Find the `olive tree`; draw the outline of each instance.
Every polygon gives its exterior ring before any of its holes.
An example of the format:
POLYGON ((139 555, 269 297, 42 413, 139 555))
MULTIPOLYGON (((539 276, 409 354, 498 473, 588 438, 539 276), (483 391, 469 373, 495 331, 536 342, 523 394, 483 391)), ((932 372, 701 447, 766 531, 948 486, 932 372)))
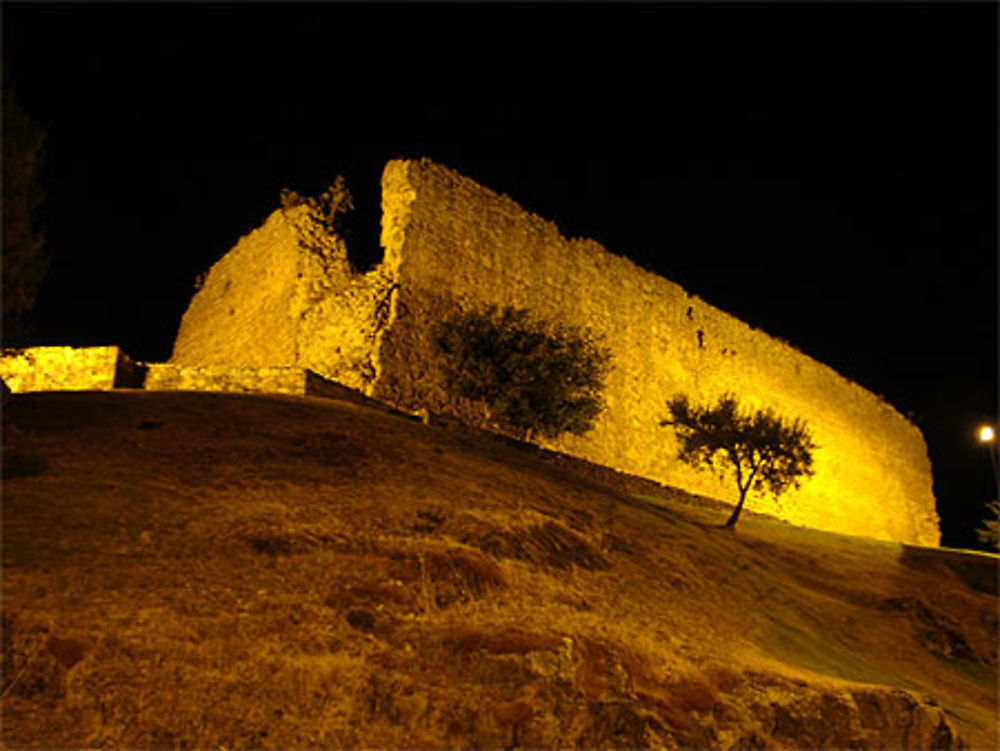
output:
POLYGON ((588 330, 562 325, 545 326, 531 319, 527 311, 507 307, 500 310, 494 306, 483 309, 457 312, 434 326, 431 334, 442 385, 449 395, 479 402, 483 407, 485 419, 519 431, 527 440, 533 433, 553 438, 565 432, 580 436, 592 429, 605 404, 602 394, 610 365, 610 354, 588 330))
POLYGON ((667 404, 670 415, 659 424, 673 428, 679 441, 678 457, 693 468, 717 471, 723 480, 728 476, 735 481, 738 491, 738 501, 725 526, 732 527, 736 524, 750 491, 762 494, 770 492, 776 499, 789 489, 800 487, 801 480, 814 474, 812 453, 817 447, 806 424, 799 419, 788 421, 778 416, 770 409, 760 410, 743 409, 732 394, 722 394, 715 404, 703 406, 692 405, 684 394, 675 395, 667 404))

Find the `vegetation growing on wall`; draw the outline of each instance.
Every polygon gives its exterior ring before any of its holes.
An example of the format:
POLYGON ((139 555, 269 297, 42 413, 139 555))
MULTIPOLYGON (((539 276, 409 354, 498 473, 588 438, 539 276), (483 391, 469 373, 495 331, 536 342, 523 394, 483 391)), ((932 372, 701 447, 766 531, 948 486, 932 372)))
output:
POLYGON ((436 325, 432 333, 442 384, 450 396, 481 402, 487 422, 498 421, 502 426, 515 429, 528 439, 533 433, 552 438, 566 432, 581 436, 591 430, 605 405, 602 393, 610 365, 610 353, 587 330, 564 326, 546 327, 531 319, 526 311, 509 307, 499 310, 494 306, 480 310, 458 312, 436 325))
POLYGON ((715 470, 723 477, 730 476, 735 480, 740 498, 725 526, 731 527, 736 524, 750 490, 760 493, 770 492, 776 499, 787 490, 799 486, 802 479, 814 474, 812 451, 817 448, 805 423, 798 419, 789 422, 777 416, 770 410, 743 410, 733 395, 725 393, 716 404, 707 406, 692 406, 685 395, 675 395, 668 403, 670 418, 661 421, 661 425, 673 427, 679 440, 678 458, 695 468, 715 470))
POLYGON ((328 245, 328 238, 340 230, 342 217, 354 209, 353 195, 347 187, 344 178, 338 175, 332 185, 315 197, 305 196, 288 188, 283 188, 280 195, 282 210, 286 212, 301 206, 307 207, 308 222, 299 229, 302 236, 300 241, 306 250, 322 253, 328 245))
POLYGON ((595 463, 715 498, 726 494, 713 473, 697 472, 661 447, 664 398, 682 392, 697 400, 729 391, 806 420, 822 449, 814 453, 817 476, 780 508, 766 497, 761 508, 799 525, 922 545, 936 545, 940 539, 927 448, 919 431, 874 395, 793 348, 694 297, 675 283, 644 271, 591 240, 564 238, 555 224, 530 214, 512 200, 432 162, 393 160, 383 173, 381 240, 385 254, 378 273, 352 276, 344 237, 330 235, 329 253, 303 251, 303 225, 315 227, 302 205, 274 213, 217 263, 182 321, 172 359, 177 365, 259 367, 279 365, 304 367, 405 410, 421 409, 478 420, 480 405, 444 392, 430 331, 453 311, 453 302, 526 308, 535 319, 589 328, 613 349, 615 367, 601 393, 608 405, 592 431, 580 438, 567 433, 550 441, 550 447, 595 463), (852 467, 850 472, 826 471, 836 465, 852 467), (704 347, 698 348, 697 331, 702 330, 704 347))

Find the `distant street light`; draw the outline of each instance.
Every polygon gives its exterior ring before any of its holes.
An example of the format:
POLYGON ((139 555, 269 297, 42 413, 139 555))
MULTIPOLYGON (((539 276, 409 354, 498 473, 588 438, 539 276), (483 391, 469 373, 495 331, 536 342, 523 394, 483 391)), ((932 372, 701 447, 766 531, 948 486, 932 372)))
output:
POLYGON ((997 493, 997 498, 1000 499, 1000 475, 998 475, 996 440, 996 434, 995 429, 991 426, 981 426, 978 431, 978 438, 980 442, 986 446, 990 456, 997 493))

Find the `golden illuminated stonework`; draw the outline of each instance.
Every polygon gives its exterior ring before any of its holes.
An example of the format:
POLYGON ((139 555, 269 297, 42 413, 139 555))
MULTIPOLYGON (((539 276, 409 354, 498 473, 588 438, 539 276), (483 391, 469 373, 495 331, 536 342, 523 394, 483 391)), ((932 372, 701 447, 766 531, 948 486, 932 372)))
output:
MULTIPOLYGON (((215 265, 183 317, 171 363, 194 366, 300 366, 405 410, 458 413, 438 382, 428 334, 431 324, 459 304, 525 307, 541 319, 589 327, 604 338, 614 357, 606 392, 607 408, 592 433, 538 443, 597 463, 706 495, 732 500, 731 487, 678 462, 672 433, 659 426, 671 394, 680 393, 705 402, 728 390, 749 406, 770 406, 785 416, 806 420, 817 443, 814 477, 777 504, 758 500, 753 507, 796 523, 828 530, 935 546, 940 538, 927 449, 920 431, 886 402, 784 342, 768 336, 588 239, 564 239, 555 224, 528 213, 513 201, 431 161, 389 161, 383 173, 382 264, 366 275, 351 271, 343 241, 334 235, 319 253, 304 249, 296 210, 278 210, 215 265)), ((458 416, 474 422, 481 414, 471 410, 458 416)))

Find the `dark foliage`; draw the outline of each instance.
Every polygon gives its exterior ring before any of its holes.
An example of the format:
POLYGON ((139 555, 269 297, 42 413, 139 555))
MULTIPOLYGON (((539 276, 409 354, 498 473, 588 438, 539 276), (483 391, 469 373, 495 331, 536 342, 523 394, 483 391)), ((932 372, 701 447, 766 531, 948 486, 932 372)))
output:
POLYGON ((340 228, 342 217, 354 209, 354 202, 352 194, 347 187, 344 178, 338 175, 333 184, 316 197, 304 196, 293 190, 286 188, 281 189, 280 198, 282 209, 287 210, 304 205, 308 207, 310 218, 330 234, 336 233, 340 228))
POLYGON ((45 199, 43 183, 43 164, 46 130, 36 124, 20 106, 11 82, 5 59, 4 64, 2 122, 3 140, 2 183, 3 187, 2 270, 2 334, 4 346, 23 346, 30 338, 29 316, 34 309, 37 291, 48 269, 50 257, 46 247, 45 233, 40 227, 38 213, 45 199))
POLYGON ((280 199, 282 210, 286 212, 304 205, 307 209, 305 220, 296 222, 299 233, 299 245, 305 250, 323 257, 330 252, 333 238, 341 234, 343 218, 354 209, 354 199, 342 176, 337 176, 334 183, 316 197, 305 196, 293 190, 286 188, 281 189, 280 199))
POLYGON ((801 480, 814 474, 812 453, 817 447, 806 424, 797 418, 789 423, 769 410, 743 410, 733 395, 725 393, 715 405, 699 407, 691 405, 685 395, 675 395, 668 403, 670 418, 661 421, 661 425, 674 427, 680 445, 678 455, 681 460, 695 468, 715 470, 722 476, 730 475, 735 479, 739 492, 739 500, 726 526, 735 525, 750 490, 763 494, 769 491, 776 499, 790 488, 799 487, 801 480))
POLYGON ((1000 501, 993 500, 986 505, 990 515, 983 519, 983 526, 976 530, 979 541, 1000 552, 1000 501))
POLYGON ((497 421, 503 427, 515 429, 527 437, 534 433, 553 438, 565 432, 581 435, 591 430, 604 407, 603 392, 605 379, 610 369, 610 352, 596 341, 588 331, 566 326, 545 327, 531 320, 527 312, 509 307, 500 310, 491 306, 483 310, 457 313, 436 326, 432 334, 444 387, 450 395, 483 403, 486 421, 497 421))

